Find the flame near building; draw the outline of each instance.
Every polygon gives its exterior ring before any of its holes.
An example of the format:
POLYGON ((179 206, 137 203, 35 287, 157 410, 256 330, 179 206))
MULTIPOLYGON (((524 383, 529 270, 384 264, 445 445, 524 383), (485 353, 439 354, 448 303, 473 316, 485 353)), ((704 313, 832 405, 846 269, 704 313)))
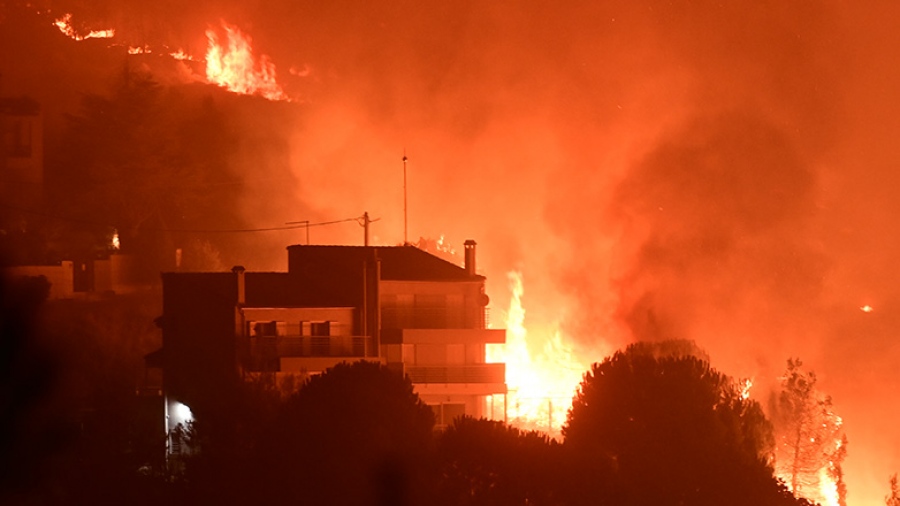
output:
POLYGON ((506 415, 510 424, 524 430, 538 430, 558 438, 575 392, 584 374, 590 367, 575 356, 574 350, 562 338, 558 329, 550 336, 539 336, 531 342, 544 344, 537 352, 530 350, 525 318, 523 272, 512 271, 507 274, 511 296, 505 322, 508 341, 503 345, 489 345, 488 362, 506 362, 506 379, 508 390, 506 415))

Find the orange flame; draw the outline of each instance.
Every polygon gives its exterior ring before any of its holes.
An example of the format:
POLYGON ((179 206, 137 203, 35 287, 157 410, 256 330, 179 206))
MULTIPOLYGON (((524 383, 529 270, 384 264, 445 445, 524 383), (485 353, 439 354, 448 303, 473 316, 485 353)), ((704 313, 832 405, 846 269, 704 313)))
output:
POLYGON ((253 55, 250 37, 241 32, 238 28, 222 23, 227 36, 227 47, 221 47, 218 35, 211 29, 206 32, 209 44, 206 56, 206 76, 209 82, 225 88, 235 93, 262 96, 270 100, 289 100, 277 82, 275 66, 266 55, 260 56, 258 60, 253 55))
POLYGON ((80 41, 93 38, 111 38, 116 34, 114 29, 92 31, 85 35, 78 34, 71 24, 72 18, 71 13, 67 13, 54 21, 54 25, 64 34, 76 41, 80 41))
POLYGON ((169 53, 169 56, 177 60, 182 61, 196 61, 192 56, 188 54, 182 49, 178 49, 177 51, 169 53))
POLYGON ((576 358, 572 349, 564 342, 558 329, 549 338, 544 336, 544 345, 541 353, 533 354, 528 345, 528 330, 525 325, 525 310, 522 303, 523 288, 522 273, 515 271, 508 274, 512 295, 506 320, 507 342, 503 345, 488 345, 488 362, 506 362, 506 381, 509 391, 507 398, 507 416, 510 424, 524 430, 538 430, 558 438, 573 396, 587 366, 576 358))

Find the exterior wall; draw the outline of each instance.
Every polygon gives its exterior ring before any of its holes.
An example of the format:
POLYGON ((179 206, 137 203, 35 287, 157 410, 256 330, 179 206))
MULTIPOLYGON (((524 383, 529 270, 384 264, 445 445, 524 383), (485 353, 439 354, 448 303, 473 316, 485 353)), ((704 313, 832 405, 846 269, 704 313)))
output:
POLYGON ((381 329, 381 355, 392 369, 401 371, 412 380, 415 392, 434 410, 438 429, 444 429, 458 415, 493 418, 497 414, 496 410, 488 408, 489 400, 506 394, 505 364, 487 364, 485 345, 489 343, 505 343, 505 330, 485 329, 485 312, 486 300, 483 281, 436 282, 426 281, 382 281, 380 285, 381 329))
MULTIPOLYGON (((243 319, 246 324, 256 321, 261 322, 269 321, 282 322, 286 325, 275 326, 280 331, 277 335, 288 336, 296 336, 309 335, 309 322, 330 322, 330 336, 347 336, 354 335, 353 328, 354 308, 242 308, 243 319), (306 326, 302 328, 298 327, 300 322, 306 322, 306 326), (304 328, 307 332, 303 332, 304 328)), ((248 337, 252 334, 251 329, 245 328, 243 334, 248 337)))
POLYGON ((243 344, 243 364, 246 371, 257 372, 316 374, 341 362, 365 359, 381 360, 375 357, 375 349, 370 336, 358 335, 353 325, 356 308, 240 308, 237 333, 243 344))
POLYGON ((108 259, 99 260, 95 260, 93 266, 94 272, 93 291, 100 292, 128 293, 134 291, 136 287, 132 280, 131 272, 133 272, 134 264, 134 259, 130 255, 116 254, 111 254, 108 259))
POLYGON ((59 266, 22 266, 12 267, 4 269, 6 275, 16 277, 37 277, 44 276, 51 285, 50 290, 49 299, 69 299, 73 297, 74 289, 74 271, 73 262, 69 261, 63 261, 59 266))
POLYGON ((184 403, 193 409, 208 406, 225 406, 240 378, 238 373, 237 346, 235 340, 235 307, 237 303, 237 277, 232 273, 164 273, 162 277, 163 283, 163 317, 160 322, 163 339, 164 390, 171 400, 184 403))
POLYGON ((382 281, 379 285, 382 329, 411 328, 461 328, 471 329, 484 328, 484 305, 483 281, 461 282, 393 281, 382 281))

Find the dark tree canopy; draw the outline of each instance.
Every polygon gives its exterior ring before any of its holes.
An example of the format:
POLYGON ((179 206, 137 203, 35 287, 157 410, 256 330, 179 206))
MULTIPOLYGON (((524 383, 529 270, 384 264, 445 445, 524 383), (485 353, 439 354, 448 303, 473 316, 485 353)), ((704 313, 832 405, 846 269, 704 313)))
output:
POLYGON ((546 505, 559 503, 559 488, 563 485, 564 469, 558 444, 542 433, 522 431, 498 421, 460 417, 441 435, 438 445, 438 457, 440 464, 440 504, 451 506, 513 504, 546 505))
POLYGON ((274 488, 280 491, 276 501, 299 500, 306 504, 402 504, 415 500, 420 504, 427 484, 425 479, 434 423, 433 411, 415 394, 410 380, 378 363, 360 361, 352 364, 339 364, 320 375, 311 377, 297 393, 287 400, 275 423, 271 437, 263 448, 262 460, 276 467, 268 474, 276 480, 274 488))
MULTIPOLYGON (((794 501, 773 477, 771 454, 773 447, 772 429, 758 403, 743 397, 736 381, 714 369, 704 360, 676 352, 677 346, 631 345, 594 366, 586 375, 575 398, 563 431, 566 450, 586 476, 583 483, 596 482, 595 488, 585 490, 589 495, 606 493, 613 503, 636 505, 692 504, 775 504, 794 501)), ((584 503, 593 503, 601 499, 595 496, 582 498, 584 503)))
POLYGON ((229 160, 235 149, 234 135, 229 131, 227 119, 209 96, 199 97, 192 95, 189 90, 163 86, 157 83, 151 74, 125 66, 113 79, 106 94, 87 94, 82 99, 79 113, 68 116, 60 153, 50 153, 55 214, 67 216, 61 239, 68 247, 82 250, 107 246, 113 230, 118 233, 123 251, 161 254, 168 260, 173 249, 170 230, 207 228, 233 214, 237 197, 233 187, 220 183, 230 179, 229 160))

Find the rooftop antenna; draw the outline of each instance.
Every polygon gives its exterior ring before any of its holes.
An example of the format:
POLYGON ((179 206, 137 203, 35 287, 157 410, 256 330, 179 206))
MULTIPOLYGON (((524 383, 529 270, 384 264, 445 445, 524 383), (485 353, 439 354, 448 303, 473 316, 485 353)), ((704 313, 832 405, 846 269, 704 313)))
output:
POLYGON ((402 160, 403 164, 403 182, 404 204, 404 245, 408 245, 408 237, 407 233, 408 229, 407 212, 407 159, 405 148, 402 160))
POLYGON ((286 222, 286 225, 296 225, 301 224, 305 225, 306 233, 306 245, 310 245, 309 231, 310 225, 310 221, 308 220, 300 220, 302 221, 286 222))

